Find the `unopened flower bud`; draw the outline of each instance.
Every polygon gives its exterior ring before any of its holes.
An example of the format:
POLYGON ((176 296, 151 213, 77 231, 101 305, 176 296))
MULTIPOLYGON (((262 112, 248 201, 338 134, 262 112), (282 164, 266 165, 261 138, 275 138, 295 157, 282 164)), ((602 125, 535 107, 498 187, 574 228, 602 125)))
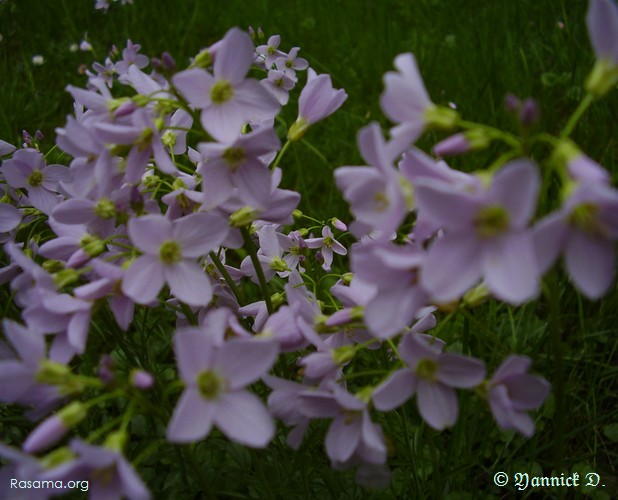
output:
POLYGON ((303 215, 302 211, 298 210, 299 209, 294 209, 292 213, 293 217, 296 219, 300 219, 303 215))
POLYGON ((249 206, 245 206, 230 215, 230 226, 240 228, 250 225, 257 217, 257 212, 253 208, 249 206))
POLYGON ((126 443, 127 439, 126 432, 122 431, 117 431, 108 435, 103 445, 108 448, 118 452, 122 452, 126 443))
POLYGON ((330 221, 333 227, 341 231, 347 231, 348 229, 347 225, 337 218, 333 217, 330 221))
POLYGON ((425 114, 426 127, 444 130, 449 130, 455 127, 459 119, 459 115, 457 111, 443 106, 434 106, 426 109, 425 114))
POLYGON ((58 260, 52 259, 48 260, 46 260, 42 265, 43 269, 49 273, 54 273, 59 271, 65 268, 65 267, 64 263, 58 260))
POLYGON ((114 364, 113 360, 110 355, 105 354, 100 358, 98 370, 98 376, 101 381, 106 384, 111 383, 114 379, 114 374, 113 372, 114 368, 114 364))
POLYGON ((507 112, 513 115, 517 114, 520 110, 522 105, 520 99, 511 93, 507 93, 504 99, 504 106, 507 112))
POLYGON ((141 370, 134 370, 131 375, 131 383, 135 388, 143 390, 147 390, 151 388, 154 384, 154 380, 153 376, 149 373, 145 371, 141 370))
POLYGON ((208 47, 199 52, 193 61, 193 65, 199 67, 206 68, 210 67, 213 63, 213 58, 208 47))
POLYGON ((176 63, 174 59, 170 53, 166 51, 162 53, 161 60, 165 69, 168 71, 174 71, 176 68, 176 63))
POLYGON ((38 142, 42 142, 43 141, 45 137, 43 133, 39 130, 37 130, 35 134, 35 137, 38 142))
POLYGON ((54 282, 59 289, 77 282, 79 279, 80 273, 74 269, 67 268, 57 272, 53 276, 54 282))
POLYGON ((540 118, 540 114, 538 104, 535 100, 531 98, 527 98, 523 103, 521 109, 519 113, 519 119, 521 123, 524 127, 528 128, 536 124, 540 118))
POLYGON ((23 450, 29 453, 37 453, 46 449, 60 440, 69 430, 80 422, 86 417, 87 411, 86 406, 79 402, 73 402, 58 412, 58 413, 47 418, 32 431, 23 444, 23 450))

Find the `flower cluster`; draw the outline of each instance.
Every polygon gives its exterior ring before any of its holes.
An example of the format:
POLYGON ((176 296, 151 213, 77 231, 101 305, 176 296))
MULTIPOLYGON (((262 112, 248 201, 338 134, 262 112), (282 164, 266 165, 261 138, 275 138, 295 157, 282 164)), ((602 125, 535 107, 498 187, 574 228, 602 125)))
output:
MULTIPOLYGON (((355 216, 349 227, 337 219, 318 221, 296 210, 301 194, 278 187, 284 174, 277 166, 286 149, 343 104, 348 94, 333 87, 330 76, 316 74, 295 48, 283 53, 279 35, 256 47, 250 35, 234 27, 218 42, 196 54, 189 68, 179 71, 169 53, 149 61, 130 40, 120 60, 94 64, 86 88, 66 87, 75 101, 75 112, 57 132, 56 146, 72 159, 68 165, 49 164, 36 141, 18 149, 0 140, 0 237, 11 263, 0 270, 0 283, 9 283, 21 322, 3 321, 6 343, 0 344, 0 401, 30 406, 29 417, 41 421, 23 443, 23 452, 0 445, 0 455, 12 462, 14 477, 50 479, 91 478, 94 496, 148 498, 146 488, 124 457, 131 417, 141 411, 153 411, 170 443, 193 443, 207 439, 214 426, 231 440, 250 447, 266 447, 275 434, 274 417, 292 428, 287 443, 297 449, 314 419, 329 419, 324 448, 334 468, 357 467, 357 480, 364 484, 388 484, 387 439, 377 417, 414 399, 421 419, 438 432, 456 424, 459 412, 457 390, 472 390, 486 401, 499 427, 532 436, 536 424, 528 412, 539 408, 551 389, 544 378, 530 373, 531 359, 510 354, 490 377, 484 363, 432 333, 442 310, 459 312, 491 298, 517 307, 539 296, 543 277, 562 254, 573 285, 590 300, 602 296, 614 282, 614 245, 618 235, 618 192, 610 185, 608 173, 567 138, 539 137, 552 148, 552 174, 561 185, 561 203, 544 213, 537 203, 544 186, 536 162, 524 156, 519 136, 462 120, 454 109, 432 103, 411 53, 395 58, 396 71, 385 74, 381 108, 394 125, 386 135, 376 122, 358 132, 358 147, 367 165, 338 167, 334 179, 355 216), (133 359, 124 342, 147 309, 171 314, 176 321, 159 357, 170 367, 165 376, 145 372, 134 359, 129 375, 115 366, 114 358, 133 359), (429 129, 455 133, 434 150, 445 157, 501 143, 508 153, 484 170, 465 174, 413 146, 416 140, 429 129), (68 432, 79 432, 81 423, 95 406, 121 399, 125 406, 116 427, 103 427, 98 437, 61 444, 68 432), (102 310, 111 314, 120 332, 111 356, 102 356, 97 375, 80 372, 81 361, 103 334, 94 325, 102 310), (297 118, 283 139, 276 134, 275 119, 302 79, 297 118), (153 387, 178 398, 160 408, 153 408, 147 393, 153 387), (271 388, 266 406, 253 390, 255 385, 271 388), (284 367, 292 358, 297 367, 291 377, 284 367), (322 279, 335 274, 336 284, 322 279), (373 370, 356 369, 372 362, 373 370)), ((587 86, 597 96, 617 64, 608 40, 618 39, 618 15, 607 0, 592 0, 588 19, 594 46, 605 72, 595 68, 587 86), (612 37, 597 34, 602 15, 614 19, 612 37)))

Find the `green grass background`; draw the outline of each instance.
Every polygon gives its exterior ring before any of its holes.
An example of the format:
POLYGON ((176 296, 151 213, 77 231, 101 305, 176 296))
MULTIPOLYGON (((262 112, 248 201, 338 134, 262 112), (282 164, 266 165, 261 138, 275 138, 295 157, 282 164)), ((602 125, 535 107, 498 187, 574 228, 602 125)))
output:
MULTIPOLYGON (((331 179, 337 166, 363 164, 354 144, 357 130, 374 119, 388 126, 378 107, 383 73, 391 69, 395 55, 408 51, 415 53, 430 96, 437 104, 456 103, 464 118, 506 127, 511 125, 502 105, 506 92, 538 99, 542 114, 541 127, 556 134, 580 101, 582 83, 594 60, 583 21, 588 2, 575 0, 424 0, 204 1, 137 1, 131 6, 112 5, 108 14, 93 11, 94 0, 10 0, 0 3, 0 138, 17 144, 22 130, 42 130, 47 138, 44 149, 52 146, 55 130, 72 110, 70 97, 63 89, 68 84, 85 85, 85 76, 78 74, 80 65, 103 60, 112 44, 122 49, 127 38, 142 45, 142 52, 153 57, 169 50, 181 68, 202 48, 221 38, 231 26, 262 28, 267 35, 280 34, 284 51, 296 45, 317 71, 331 73, 335 87, 347 89, 349 99, 337 114, 309 130, 304 142, 294 144, 282 162, 284 185, 303 194, 301 209, 321 219, 336 215, 348 222, 347 208, 331 179), (96 53, 69 52, 69 46, 82 40, 86 34, 96 53), (47 62, 34 67, 30 58, 39 53, 47 62)), ((537 434, 530 440, 498 431, 488 412, 473 396, 460 395, 460 421, 454 429, 436 434, 421 423, 412 402, 382 420, 389 439, 394 480, 387 491, 373 494, 356 486, 351 473, 331 471, 322 448, 325 425, 315 425, 299 454, 289 451, 281 436, 265 451, 248 451, 214 436, 195 450, 212 491, 221 497, 286 498, 360 498, 368 496, 402 498, 499 498, 510 490, 493 487, 492 473, 535 471, 547 474, 587 469, 601 474, 607 487, 588 490, 593 497, 610 498, 617 489, 617 456, 618 295, 614 288, 603 300, 593 303, 580 297, 560 273, 560 317, 566 373, 564 456, 556 458, 555 411, 552 397, 537 415, 537 434)), ((491 372, 511 351, 533 357, 535 369, 551 381, 554 371, 547 325, 548 306, 543 299, 518 309, 489 303, 454 321, 441 316, 441 336, 468 352, 485 360, 491 372)), ((618 98, 615 93, 592 107, 572 135, 582 148, 616 175, 618 98)), ((179 497, 198 498, 198 484, 184 478, 175 453, 165 446, 162 460, 145 460, 139 472, 161 499, 174 490, 179 497)), ((452 163, 466 170, 481 168, 490 160, 488 154, 460 158, 452 163)), ((158 326, 143 315, 137 346, 158 326)), ((296 116, 295 94, 282 116, 290 124, 296 116)), ((10 440, 25 430, 9 431, 11 413, 1 422, 10 440)), ((420 143, 427 151, 441 136, 431 134, 420 143)), ((554 498, 561 492, 553 490, 540 493, 554 498)))

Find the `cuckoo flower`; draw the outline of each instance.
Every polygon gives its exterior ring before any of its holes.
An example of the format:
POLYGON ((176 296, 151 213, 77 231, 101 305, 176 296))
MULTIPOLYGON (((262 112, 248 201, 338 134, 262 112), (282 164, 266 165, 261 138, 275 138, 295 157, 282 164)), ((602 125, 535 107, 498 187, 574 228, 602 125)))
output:
POLYGON ((579 185, 575 188, 560 210, 541 220, 534 228, 534 238, 536 254, 541 272, 545 272, 553 263, 560 253, 564 252, 567 270, 577 288, 588 298, 596 299, 602 296, 612 284, 615 271, 615 251, 614 242, 618 237, 618 191, 602 183, 588 182, 579 185))
POLYGON ((463 187, 427 178, 418 180, 415 185, 416 201, 420 212, 430 223, 443 228, 445 234, 432 245, 421 271, 421 283, 431 294, 436 302, 447 303, 457 299, 482 278, 490 292, 499 298, 513 304, 520 304, 533 298, 538 292, 539 272, 531 233, 527 228, 527 224, 534 212, 540 181, 536 166, 527 161, 520 160, 508 163, 492 176, 488 189, 471 191, 463 187))
POLYGON ((372 123, 359 131, 357 138, 358 146, 363 158, 374 168, 345 166, 338 168, 335 172, 335 180, 337 185, 350 205, 356 220, 351 226, 351 232, 358 237, 371 233, 373 239, 390 239, 405 217, 406 211, 406 191, 409 184, 403 177, 399 176, 392 163, 397 153, 392 152, 390 145, 385 142, 380 127, 377 123, 372 123))
POLYGON ((534 433, 534 423, 526 412, 538 408, 546 398, 550 389, 549 383, 545 379, 527 373, 532 361, 526 357, 513 355, 504 360, 487 384, 488 398, 492 412, 500 428, 504 430, 514 429, 528 437, 534 433))
POLYGON ((419 284, 419 272, 426 259, 426 253, 408 245, 404 246, 387 243, 369 241, 355 244, 352 248, 352 269, 355 274, 355 278, 373 286, 375 291, 366 301, 364 320, 373 336, 383 339, 390 338, 407 326, 429 301, 427 293, 419 284))
POLYGON ((234 27, 225 35, 217 52, 212 75, 201 68, 193 68, 177 73, 171 80, 180 93, 194 107, 201 110, 201 122, 205 130, 215 139, 221 141, 233 141, 239 134, 243 125, 250 121, 259 121, 273 117, 279 111, 279 105, 273 96, 254 79, 244 79, 253 62, 254 54, 253 44, 249 35, 234 27))
POLYGON ((335 240, 332 231, 329 226, 324 226, 322 230, 322 238, 310 238, 305 240, 307 247, 314 249, 319 247, 325 260, 322 265, 322 268, 329 273, 333 259, 333 253, 340 255, 347 255, 347 249, 342 244, 335 240))
POLYGON ((458 117, 455 111, 445 107, 439 107, 432 103, 428 95, 418 69, 415 57, 410 52, 396 56, 394 64, 398 71, 386 73, 384 77, 385 90, 380 99, 380 105, 386 116, 398 125, 391 129, 391 135, 393 139, 393 147, 401 152, 408 148, 421 134, 427 126, 449 129, 454 125, 458 117))
POLYGON ((265 447, 272 438, 275 430, 272 419, 261 401, 245 388, 266 373, 275 360, 277 353, 277 343, 264 339, 233 339, 218 347, 205 330, 179 330, 173 337, 178 368, 185 385, 185 389, 178 402, 167 430, 167 437, 171 442, 186 443, 201 440, 210 433, 213 425, 220 429, 228 438, 246 446, 265 447))
POLYGON ((173 295, 181 301, 194 306, 206 306, 212 298, 212 290, 210 280, 200 265, 195 262, 196 258, 206 255, 220 245, 227 235, 228 229, 226 221, 221 217, 214 214, 197 213, 172 221, 160 215, 152 215, 131 219, 128 224, 128 232, 131 242, 145 254, 136 260, 126 272, 122 285, 122 292, 139 304, 147 304, 156 298, 163 285, 167 282, 173 295))
POLYGON ((45 471, 39 476, 41 480, 56 481, 64 482, 88 479, 90 495, 95 498, 114 500, 124 498, 129 498, 137 500, 146 500, 152 497, 150 493, 131 465, 119 450, 119 445, 113 441, 119 441, 113 433, 107 439, 105 445, 101 446, 92 445, 76 439, 70 442, 70 449, 73 453, 73 458, 45 471))
POLYGON ((399 346, 399 352, 408 367, 395 371, 379 386, 374 390, 372 398, 376 409, 383 411, 389 411, 401 405, 416 392, 419 413, 427 423, 436 430, 441 430, 456 423, 458 412, 457 398, 454 388, 471 388, 480 384, 485 376, 485 367, 481 360, 457 354, 442 352, 444 342, 428 335, 409 333, 402 340, 399 346))
POLYGON ((46 214, 50 214, 53 209, 58 203, 57 191, 59 182, 69 180, 70 176, 69 169, 62 165, 46 165, 44 156, 38 151, 34 149, 22 149, 14 153, 13 157, 2 164, 0 169, 8 185, 14 188, 26 189, 28 197, 32 205, 46 214))
POLYGON ((334 418, 326 435, 326 451, 333 464, 340 467, 352 462, 358 462, 374 464, 384 464, 386 460, 386 448, 384 436, 381 427, 371 421, 367 401, 351 394, 337 384, 331 383, 330 391, 322 390, 300 394, 300 411, 307 416, 314 418, 334 418))
POLYGON ((348 96, 346 92, 342 89, 336 90, 333 88, 330 76, 326 74, 317 75, 312 69, 309 69, 307 83, 301 92, 299 99, 299 114, 297 119, 294 124, 290 127, 288 134, 288 139, 293 140, 298 140, 303 136, 311 125, 325 118, 335 112, 344 103, 348 96))
POLYGON ((207 208, 216 207, 227 200, 232 194, 234 187, 238 188, 238 195, 246 205, 262 209, 269 205, 272 188, 271 175, 270 171, 260 158, 278 149, 280 145, 279 139, 272 128, 262 127, 250 133, 236 136, 233 141, 226 143, 199 143, 198 148, 202 156, 203 164, 199 171, 203 178, 204 204, 207 208))

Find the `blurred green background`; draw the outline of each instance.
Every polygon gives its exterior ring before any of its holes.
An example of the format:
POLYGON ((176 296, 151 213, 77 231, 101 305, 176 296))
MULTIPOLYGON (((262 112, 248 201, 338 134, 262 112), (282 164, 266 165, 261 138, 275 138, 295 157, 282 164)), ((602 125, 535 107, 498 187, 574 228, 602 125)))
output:
MULTIPOLYGON (((174 56, 180 69, 202 48, 221 38, 231 26, 262 28, 267 36, 280 33, 284 51, 296 45, 317 71, 331 73, 335 87, 344 87, 350 96, 339 113, 314 128, 304 139, 321 152, 321 156, 304 144, 295 144, 282 166, 296 164, 298 168, 289 168, 283 184, 306 194, 301 208, 323 217, 345 214, 345 206, 332 187, 332 170, 338 166, 363 163, 353 146, 358 128, 375 119, 387 126, 377 101, 383 89, 382 75, 392 67, 394 56, 411 50, 416 56, 430 96, 437 104, 455 103, 466 119, 508 126, 502 103, 507 91, 522 97, 532 96, 540 101, 544 127, 557 133, 581 98, 581 83, 594 62, 584 25, 586 2, 575 0, 514 1, 432 0, 317 0, 308 2, 263 0, 245 1, 156 1, 136 0, 133 6, 113 3, 107 13, 93 10, 94 0, 19 1, 11 0, 0 3, 0 137, 16 143, 23 128, 31 132, 41 129, 51 143, 55 127, 62 125, 66 115, 72 111, 70 96, 63 90, 67 84, 84 85, 87 78, 79 72, 96 60, 103 61, 113 43, 122 50, 128 38, 142 45, 142 53, 156 57, 166 50, 174 56), (69 47, 87 37, 95 52, 70 52, 69 47), (31 58, 37 54, 45 58, 44 65, 34 66, 31 58)), ((615 96, 594 106, 574 135, 591 155, 612 169, 615 161, 618 101, 615 96)), ((480 167, 486 158, 469 157, 457 165, 470 170, 480 167)), ((289 123, 296 117, 295 93, 283 116, 289 123)), ((437 138, 432 134, 420 144, 427 150, 437 138)))

